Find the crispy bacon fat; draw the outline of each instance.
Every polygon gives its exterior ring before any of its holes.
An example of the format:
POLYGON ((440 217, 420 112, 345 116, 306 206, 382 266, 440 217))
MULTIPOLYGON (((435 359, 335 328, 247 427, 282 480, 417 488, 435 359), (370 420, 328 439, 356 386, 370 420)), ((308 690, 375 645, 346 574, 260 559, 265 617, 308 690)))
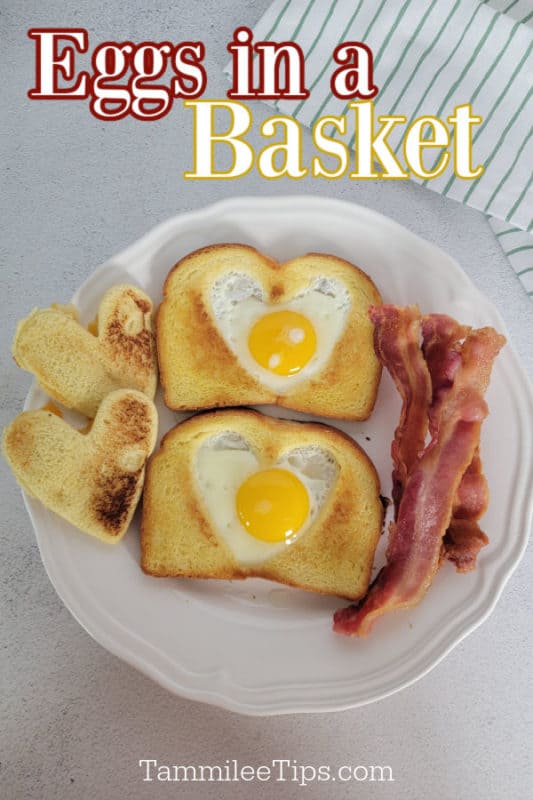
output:
POLYGON ((447 558, 454 562, 458 571, 468 571, 474 568, 478 551, 489 541, 476 522, 487 508, 488 493, 479 455, 480 427, 488 412, 484 397, 494 359, 506 340, 491 327, 473 330, 444 315, 422 317, 417 307, 400 308, 390 305, 369 308, 369 313, 375 327, 374 340, 376 353, 391 375, 402 398, 402 411, 391 449, 393 464, 393 495, 395 518, 390 527, 385 566, 381 569, 365 598, 357 604, 337 611, 334 617, 334 631, 348 635, 367 636, 377 618, 388 611, 417 605, 429 587, 443 559, 447 558))

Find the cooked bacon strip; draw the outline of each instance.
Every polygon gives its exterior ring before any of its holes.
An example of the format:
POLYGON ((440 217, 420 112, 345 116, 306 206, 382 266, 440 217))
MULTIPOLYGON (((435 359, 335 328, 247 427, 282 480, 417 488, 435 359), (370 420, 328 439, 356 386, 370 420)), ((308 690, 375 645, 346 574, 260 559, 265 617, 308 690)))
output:
MULTIPOLYGON (((471 463, 462 478, 454 503, 452 517, 442 545, 441 560, 448 559, 455 563, 457 571, 466 572, 475 569, 478 551, 488 543, 488 538, 481 530, 477 521, 486 511, 488 504, 488 486, 483 472, 478 448, 471 463)), ((442 392, 451 385, 456 371, 461 365, 461 343, 471 329, 462 325, 446 315, 434 314, 425 317, 422 326, 423 344, 422 348, 431 377, 433 392, 429 423, 431 434, 436 434, 435 426, 442 392)))
POLYGON ((422 352, 430 375, 432 388, 432 395, 429 413, 429 430, 433 436, 436 432, 436 426, 438 422, 440 406, 447 390, 452 386, 456 372, 460 367, 462 362, 461 353, 461 344, 472 328, 461 325, 449 316, 438 314, 432 314, 424 318, 422 324, 422 352))
POLYGON ((487 481, 482 471, 481 459, 477 450, 471 463, 463 476, 455 498, 451 521, 443 540, 443 544, 441 556, 442 560, 447 559, 453 562, 458 572, 467 572, 475 569, 478 552, 489 543, 488 538, 479 526, 478 520, 485 512, 488 506, 489 497, 487 481))
POLYGON ((453 513, 453 517, 459 519, 470 519, 475 520, 479 519, 486 510, 488 503, 488 491, 487 482, 482 470, 482 466, 478 447, 472 461, 462 479, 454 502, 453 513))
MULTIPOLYGON (((451 386, 455 369, 460 365, 460 343, 470 329, 461 325, 448 316, 435 314, 424 318, 422 327, 418 308, 410 307, 403 309, 393 306, 370 307, 369 314, 375 325, 374 344, 376 352, 389 371, 402 398, 402 408, 391 451, 394 466, 392 495, 394 500, 396 517, 407 476, 419 453, 423 450, 429 415, 430 425, 435 416, 431 414, 431 402, 435 405, 442 389, 451 386), (423 334, 423 350, 425 362, 420 353, 420 337, 421 329, 423 334)), ((465 519, 467 514, 458 514, 465 519)))
MULTIPOLYGON (((387 564, 379 573, 368 594, 359 605, 339 610, 334 617, 334 631, 348 635, 367 635, 378 618, 387 611, 416 605, 424 595, 438 569, 443 537, 450 522, 455 499, 463 476, 477 452, 481 424, 488 412, 483 396, 487 386, 493 361, 505 340, 490 327, 468 333, 460 351, 460 362, 453 358, 453 372, 447 385, 440 388, 437 401, 432 408, 432 439, 413 464, 407 476, 396 522, 391 523, 387 553, 387 564)), ((380 354, 388 368, 388 347, 383 346, 380 354)), ((390 342, 394 360, 398 343, 390 342)), ((380 325, 380 317, 372 310, 373 317, 380 325)))
POLYGON ((488 537, 480 528, 476 520, 460 519, 453 518, 443 540, 442 559, 447 559, 454 562, 457 571, 463 573, 472 571, 476 566, 477 556, 480 550, 489 543, 488 537))
POLYGON ((421 323, 419 309, 415 306, 401 308, 391 305, 384 305, 377 307, 370 307, 369 315, 374 325, 374 347, 379 360, 385 364, 393 379, 402 400, 402 407, 399 421, 391 447, 391 452, 393 463, 393 477, 392 496, 396 517, 400 501, 409 471, 423 449, 428 426, 428 409, 432 393, 430 376, 420 350, 421 323))

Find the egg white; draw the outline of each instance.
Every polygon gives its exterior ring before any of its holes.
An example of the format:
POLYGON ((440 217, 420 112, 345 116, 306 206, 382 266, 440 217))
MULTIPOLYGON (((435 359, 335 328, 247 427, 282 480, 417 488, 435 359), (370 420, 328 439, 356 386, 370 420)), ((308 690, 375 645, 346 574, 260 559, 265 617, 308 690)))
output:
POLYGON ((263 287, 247 273, 229 272, 220 276, 213 285, 211 292, 212 311, 217 325, 224 338, 242 366, 258 381, 280 396, 289 392, 299 383, 325 367, 344 329, 351 304, 349 292, 341 281, 326 277, 315 279, 302 291, 286 303, 268 304, 265 300, 263 287), (257 320, 270 312, 288 310, 300 313, 308 319, 315 329, 316 337, 316 351, 310 360, 298 373, 288 376, 278 375, 258 364, 249 351, 248 342, 249 333, 257 320))
POLYGON ((238 562, 244 566, 256 565, 279 554, 305 534, 316 519, 337 477, 339 467, 332 455, 318 446, 306 446, 286 451, 277 462, 267 466, 283 468, 293 473, 306 488, 309 498, 309 514, 303 525, 288 542, 266 542, 255 538, 244 529, 237 515, 236 497, 239 487, 250 475, 266 467, 260 461, 247 441, 235 432, 224 432, 210 437, 204 441, 197 452, 195 467, 195 477, 200 498, 216 534, 220 536, 229 548, 238 562))

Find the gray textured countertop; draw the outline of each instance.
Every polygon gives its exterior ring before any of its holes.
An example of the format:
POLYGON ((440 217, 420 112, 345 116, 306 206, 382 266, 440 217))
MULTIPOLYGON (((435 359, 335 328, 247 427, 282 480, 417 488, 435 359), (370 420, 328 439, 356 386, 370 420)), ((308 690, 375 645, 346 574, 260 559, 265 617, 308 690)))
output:
MULTIPOLYGON (((8 800, 81 798, 210 797, 376 797, 486 800, 526 796, 533 780, 528 737, 532 720, 532 655, 528 639, 532 619, 531 548, 510 581, 492 617, 419 683, 380 703, 340 714, 253 719, 174 697, 94 643, 59 601, 45 573, 19 491, 2 460, 3 507, 1 537, 1 651, 0 793, 8 800), (296 759, 300 764, 389 764, 393 770, 395 784, 365 783, 301 787, 293 783, 178 784, 144 783, 137 761, 150 758, 169 764, 223 764, 227 758, 256 765, 278 758, 296 759)), ((227 0, 154 4, 105 2, 69 4, 52 1, 45 5, 34 2, 2 4, 4 97, 0 124, 4 167, 1 253, 3 302, 1 424, 5 425, 20 410, 31 379, 10 361, 10 343, 17 320, 35 306, 66 300, 95 267, 166 217, 236 194, 309 193, 351 200, 381 211, 455 256, 478 287, 497 305, 530 375, 533 370, 533 309, 482 215, 410 183, 288 181, 266 182, 253 172, 238 182, 182 182, 181 173, 191 166, 191 114, 178 106, 160 122, 101 123, 90 115, 86 103, 36 103, 25 98, 34 78, 34 52, 25 31, 32 26, 87 27, 91 46, 105 40, 205 40, 209 85, 205 97, 224 97, 227 85, 220 71, 226 60, 225 46, 237 24, 254 24, 270 0, 227 0)), ((269 113, 266 107, 254 104, 255 129, 269 113)), ((304 158, 311 154, 310 136, 305 135, 304 158)))

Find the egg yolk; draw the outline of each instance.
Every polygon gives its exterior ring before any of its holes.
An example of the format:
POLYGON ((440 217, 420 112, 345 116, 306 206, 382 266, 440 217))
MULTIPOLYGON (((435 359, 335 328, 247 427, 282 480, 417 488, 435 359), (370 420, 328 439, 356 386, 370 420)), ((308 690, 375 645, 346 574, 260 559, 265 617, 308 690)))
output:
POLYGON ((271 468, 253 474, 239 486, 236 497, 236 506, 239 520, 248 533, 258 539, 268 542, 280 542, 291 538, 303 525, 309 515, 309 496, 303 483, 290 471, 279 468, 271 468))
POLYGON ((290 310, 283 310, 267 314, 259 319, 251 329, 248 340, 249 349, 256 362, 266 369, 278 375, 287 376, 296 374, 309 362, 316 350, 316 335, 313 325, 305 316, 290 310))

